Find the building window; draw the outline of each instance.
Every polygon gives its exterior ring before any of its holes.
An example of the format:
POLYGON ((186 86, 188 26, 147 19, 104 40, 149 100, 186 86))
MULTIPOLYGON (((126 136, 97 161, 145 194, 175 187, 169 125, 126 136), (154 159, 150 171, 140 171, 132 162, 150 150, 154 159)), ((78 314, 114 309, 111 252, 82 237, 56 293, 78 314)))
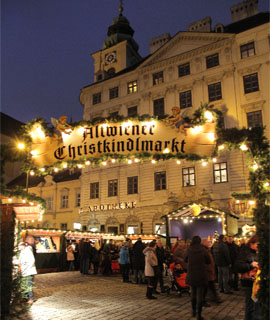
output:
POLYGON ((101 103, 101 92, 93 94, 92 98, 94 99, 92 101, 93 105, 101 103))
POLYGON ((166 188, 166 173, 165 171, 163 172, 156 172, 154 176, 155 182, 155 190, 165 190, 166 188))
POLYGON ((53 197, 50 197, 46 198, 46 209, 49 210, 53 210, 53 197))
POLYGON ((68 202, 69 198, 68 194, 62 194, 61 197, 61 208, 68 208, 68 202))
POLYGON ((219 57, 218 53, 211 55, 206 57, 206 64, 207 68, 211 68, 219 65, 219 57))
POLYGON ((138 176, 131 176, 133 177, 128 177, 127 180, 127 193, 130 194, 137 194, 138 192, 138 176))
POLYGON ((184 63, 186 64, 179 65, 178 68, 178 73, 179 77, 182 77, 190 74, 190 63, 184 63))
POLYGON ((183 185, 184 187, 191 186, 195 186, 195 167, 189 167, 187 168, 183 168, 182 171, 183 181, 183 185))
POLYGON ((115 88, 110 88, 109 91, 109 98, 112 99, 113 99, 118 97, 118 87, 113 87, 115 88))
POLYGON ((132 106, 134 107, 129 107, 128 110, 128 117, 136 117, 138 114, 137 110, 137 106, 132 106))
POLYGON ((115 196, 117 196, 118 192, 118 180, 116 179, 114 180, 109 180, 108 183, 108 197, 115 196))
POLYGON ((258 74, 256 73, 248 75, 247 75, 243 77, 244 84, 244 88, 245 94, 251 93, 259 90, 258 78, 258 74))
POLYGON ((181 92, 179 96, 180 98, 180 108, 183 109, 189 107, 193 106, 192 105, 192 99, 191 90, 188 90, 190 91, 181 92))
POLYGON ((228 181, 227 164, 228 163, 225 162, 221 163, 215 163, 214 166, 214 183, 223 183, 228 181))
POLYGON ((127 87, 128 91, 128 94, 132 93, 136 93, 138 88, 137 83, 137 79, 136 81, 132 81, 128 83, 127 87))
POLYGON ((94 182, 96 183, 90 183, 90 199, 95 199, 99 198, 99 182, 94 182))
POLYGON ((139 226, 135 225, 128 225, 127 230, 127 234, 139 234, 139 226))
POLYGON ((75 205, 76 207, 80 207, 81 197, 81 196, 80 192, 76 192, 75 195, 75 205))
POLYGON ((112 119, 117 118, 119 114, 118 111, 114 111, 116 112, 111 112, 108 117, 108 119, 112 119))
POLYGON ((164 82, 163 79, 163 71, 159 71, 161 72, 154 73, 153 76, 153 85, 156 85, 164 82))
POLYGON ((240 46, 241 58, 242 59, 247 58, 247 57, 255 55, 255 47, 254 42, 250 42, 246 44, 240 46))
POLYGON ((248 128, 252 128, 258 126, 263 126, 262 115, 262 114, 261 110, 257 111, 247 113, 247 122, 248 128))
POLYGON ((157 99, 153 101, 154 107, 154 116, 160 116, 164 115, 164 98, 159 98, 161 99, 157 99))
POLYGON ((63 230, 67 230, 67 223, 60 223, 60 229, 63 230))
POLYGON ((218 100, 222 99, 222 95, 221 84, 220 82, 216 83, 213 84, 209 85, 208 86, 208 92, 209 98, 209 102, 218 100))

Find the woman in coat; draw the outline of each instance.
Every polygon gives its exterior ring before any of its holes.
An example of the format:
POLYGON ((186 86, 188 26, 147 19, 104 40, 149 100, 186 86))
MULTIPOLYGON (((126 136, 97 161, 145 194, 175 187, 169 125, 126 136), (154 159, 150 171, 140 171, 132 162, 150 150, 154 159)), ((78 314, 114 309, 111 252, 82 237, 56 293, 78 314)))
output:
POLYGON ((157 246, 156 241, 151 241, 153 242, 150 242, 149 246, 144 249, 143 252, 145 256, 145 276, 147 280, 147 290, 146 297, 149 299, 155 299, 157 298, 152 295, 153 294, 155 282, 155 268, 158 267, 158 260, 155 251, 157 246))
POLYGON ((129 249, 128 251, 129 244, 127 241, 122 247, 120 251, 120 257, 119 261, 120 269, 121 275, 122 273, 123 282, 130 282, 129 277, 130 264, 129 249))
POLYGON ((201 243, 201 238, 198 236, 194 236, 190 245, 188 249, 187 254, 185 260, 188 264, 187 267, 188 273, 187 271, 186 283, 191 286, 192 317, 195 317, 197 312, 197 320, 204 320, 201 314, 202 310, 203 302, 203 295, 208 284, 208 275, 206 265, 210 264, 210 260, 209 255, 205 247, 201 243))
POLYGON ((68 271, 74 271, 75 267, 74 264, 75 257, 74 256, 74 249, 72 243, 73 242, 70 242, 67 247, 66 252, 67 250, 67 261, 69 265, 68 271))
POLYGON ((34 277, 37 273, 37 271, 35 265, 35 260, 31 246, 28 246, 28 244, 22 241, 19 245, 20 254, 19 259, 19 268, 22 276, 25 280, 26 285, 28 290, 27 293, 29 301, 26 303, 31 304, 34 302, 34 298, 33 287, 34 277))
POLYGON ((253 282, 254 282, 259 265, 258 264, 258 237, 259 236, 255 235, 249 239, 248 243, 241 248, 239 255, 235 263, 235 268, 241 275, 241 285, 245 292, 245 320, 257 320, 261 319, 259 310, 260 308, 259 302, 254 302, 251 297, 252 293, 253 282))

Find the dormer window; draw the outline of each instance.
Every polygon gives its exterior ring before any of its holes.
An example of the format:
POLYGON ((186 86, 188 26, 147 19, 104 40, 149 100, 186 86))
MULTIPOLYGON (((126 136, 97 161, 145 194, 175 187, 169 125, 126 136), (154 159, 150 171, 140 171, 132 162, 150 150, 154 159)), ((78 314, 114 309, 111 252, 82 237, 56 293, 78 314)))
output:
POLYGON ((163 73, 163 71, 159 71, 161 72, 154 73, 153 76, 153 85, 156 85, 164 82, 163 73))

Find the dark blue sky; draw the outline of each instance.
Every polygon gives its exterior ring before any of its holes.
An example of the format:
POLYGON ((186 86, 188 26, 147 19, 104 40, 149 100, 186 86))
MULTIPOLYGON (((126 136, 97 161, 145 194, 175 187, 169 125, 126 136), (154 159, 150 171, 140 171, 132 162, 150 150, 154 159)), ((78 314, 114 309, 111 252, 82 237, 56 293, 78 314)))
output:
MULTIPOLYGON (((101 49, 109 26, 118 14, 119 0, 1 0, 2 21, 1 32, 1 111, 23 122, 30 121, 34 118, 40 116, 49 120, 51 116, 57 118, 61 115, 71 116, 76 121, 82 119, 82 107, 79 101, 80 89, 93 82, 93 61, 90 54, 101 49)), ((168 32, 172 36, 181 30, 187 30, 187 25, 210 15, 212 19, 212 27, 219 22, 225 24, 231 23, 230 7, 241 1, 233 0, 124 0, 124 14, 128 19, 135 32, 134 37, 140 47, 139 51, 142 56, 149 55, 149 39, 168 32)), ((269 0, 259 0, 259 11, 269 11, 269 0)))

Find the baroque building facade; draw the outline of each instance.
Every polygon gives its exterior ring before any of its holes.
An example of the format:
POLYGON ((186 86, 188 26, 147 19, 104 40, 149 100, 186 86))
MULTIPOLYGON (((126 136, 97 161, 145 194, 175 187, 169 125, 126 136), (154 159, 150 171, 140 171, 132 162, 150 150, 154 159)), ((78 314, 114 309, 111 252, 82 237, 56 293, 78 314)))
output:
MULTIPOLYGON (((188 31, 182 31, 173 36, 165 34, 150 41, 150 55, 144 59, 139 56, 137 44, 133 38, 133 30, 122 13, 124 8, 120 8, 120 13, 108 30, 108 35, 101 50, 93 54, 95 70, 94 83, 81 89, 80 100, 84 107, 83 120, 91 120, 118 116, 131 117, 146 114, 153 116, 161 116, 171 113, 172 107, 177 106, 185 116, 191 116, 201 103, 213 104, 223 115, 225 128, 240 128, 261 125, 266 127, 265 135, 270 138, 269 118, 269 12, 259 13, 257 7, 259 1, 247 0, 231 8, 233 23, 226 26, 218 23, 212 31, 210 17, 193 23, 188 26, 188 31)), ((232 192, 249 192, 248 179, 249 172, 243 152, 224 150, 215 161, 204 166, 199 162, 192 162, 184 160, 180 163, 174 160, 126 164, 108 162, 101 167, 87 167, 82 169, 81 184, 81 206, 79 218, 84 230, 120 233, 155 233, 163 222, 162 217, 171 210, 196 202, 212 208, 236 214, 230 204, 232 192)), ((237 216, 238 222, 228 214, 226 219, 228 232, 235 235, 238 231, 238 227, 252 220, 245 213, 237 216)))

